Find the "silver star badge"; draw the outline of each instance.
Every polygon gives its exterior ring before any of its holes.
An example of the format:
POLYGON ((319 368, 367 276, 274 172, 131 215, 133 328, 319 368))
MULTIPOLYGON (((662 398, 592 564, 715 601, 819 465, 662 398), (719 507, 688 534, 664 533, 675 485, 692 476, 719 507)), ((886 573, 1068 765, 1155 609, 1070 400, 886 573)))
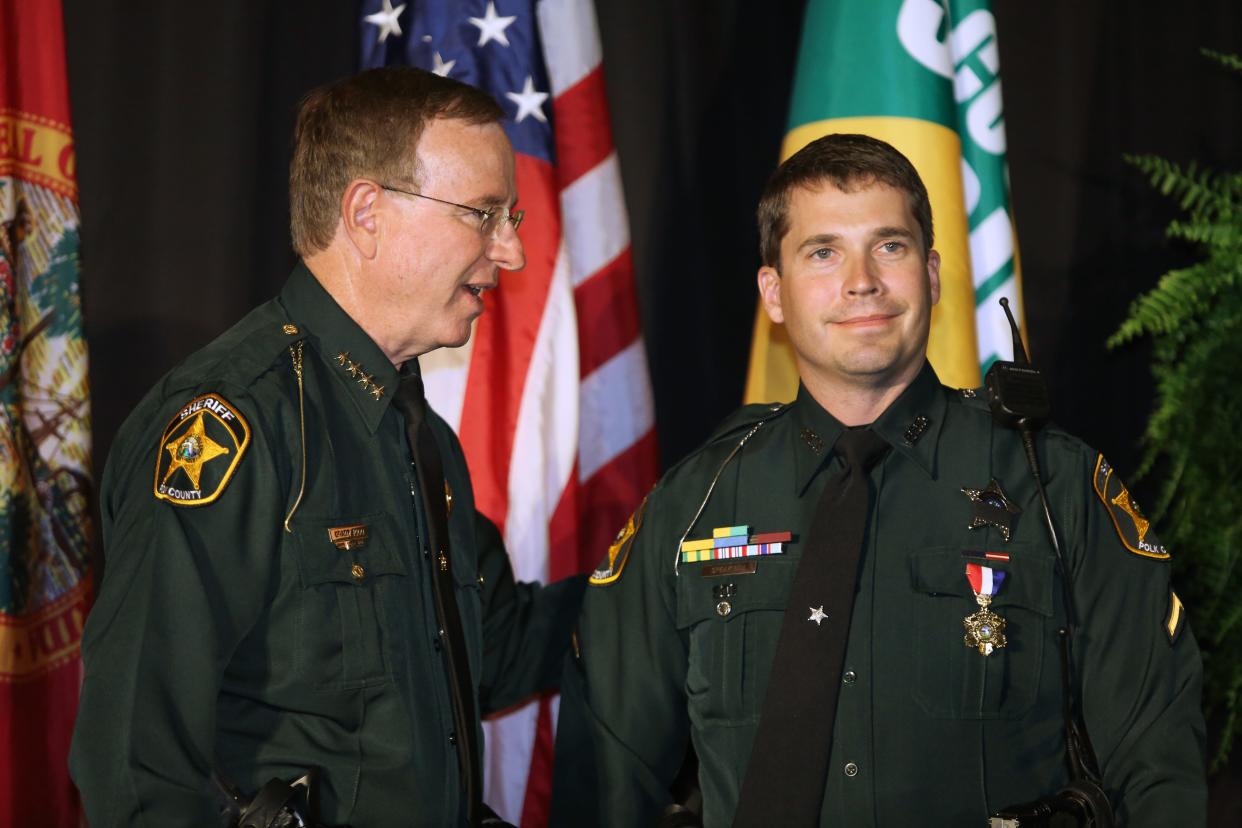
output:
POLYGON ((824 611, 823 604, 819 607, 815 608, 809 608, 811 614, 807 621, 814 621, 819 626, 824 619, 825 621, 828 617, 824 611))

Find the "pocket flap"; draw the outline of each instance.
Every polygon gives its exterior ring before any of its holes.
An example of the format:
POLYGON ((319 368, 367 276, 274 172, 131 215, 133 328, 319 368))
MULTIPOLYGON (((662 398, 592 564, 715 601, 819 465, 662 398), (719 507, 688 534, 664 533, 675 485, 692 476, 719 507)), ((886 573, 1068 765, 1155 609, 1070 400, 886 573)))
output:
POLYGON ((464 589, 467 588, 482 589, 482 585, 479 579, 482 576, 474 569, 460 565, 460 561, 454 560, 452 573, 454 582, 458 588, 464 589))
POLYGON ((399 554, 391 519, 386 513, 374 513, 362 516, 325 518, 300 518, 296 532, 299 537, 297 563, 303 588, 327 583, 363 584, 374 575, 407 575, 407 569, 399 554), (350 533, 344 533, 348 529, 355 529, 350 533))
POLYGON ((787 604, 792 578, 798 562, 797 556, 785 555, 762 556, 758 561, 756 572, 751 574, 702 577, 703 563, 681 564, 677 588, 677 628, 683 629, 708 620, 726 622, 747 612, 757 610, 784 610, 787 604), (718 607, 723 600, 728 603, 728 611, 722 613, 718 607), (731 592, 726 589, 730 584, 734 588, 731 592))
POLYGON ((1054 558, 1044 549, 1031 544, 1012 543, 1005 545, 1004 551, 1010 556, 1008 561, 995 561, 970 558, 962 553, 983 550, 957 547, 935 547, 916 552, 911 558, 911 579, 914 590, 931 595, 952 595, 974 600, 974 593, 966 578, 966 563, 979 562, 1006 573, 1006 577, 993 602, 994 607, 1019 606, 1049 617, 1053 616, 1054 558))

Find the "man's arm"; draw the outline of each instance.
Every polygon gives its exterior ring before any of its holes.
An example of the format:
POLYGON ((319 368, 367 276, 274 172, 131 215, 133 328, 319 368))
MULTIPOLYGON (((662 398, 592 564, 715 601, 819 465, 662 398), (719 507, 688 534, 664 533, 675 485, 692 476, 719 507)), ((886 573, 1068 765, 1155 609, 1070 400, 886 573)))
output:
POLYGON ((480 683, 481 708, 483 713, 503 709, 534 693, 557 688, 563 660, 569 648, 571 628, 579 613, 586 578, 582 576, 568 578, 548 585, 515 582, 507 553, 497 527, 482 514, 476 513, 476 541, 478 545, 479 574, 482 578, 483 644, 484 665, 480 683))
POLYGON ((1088 475, 1087 498, 1076 536, 1081 545, 1072 557, 1076 605, 1080 618, 1075 656, 1081 678, 1086 724, 1102 767, 1105 788, 1113 795, 1120 823, 1131 826, 1179 824, 1202 825, 1206 820, 1206 791, 1204 757, 1204 724, 1201 708, 1202 667, 1198 648, 1169 584, 1170 566, 1154 533, 1130 502, 1119 480, 1099 455, 1083 452, 1078 473, 1088 475))
MULTIPOLYGON (((196 394, 187 393, 184 399, 170 399, 152 420, 120 436, 104 478, 106 572, 82 639, 85 676, 69 766, 93 828, 116 826, 200 826, 214 824, 217 816, 210 789, 217 696, 222 674, 235 648, 253 625, 273 589, 283 489, 278 483, 260 424, 250 419, 252 439, 216 502, 198 506, 174 505, 156 498, 152 489, 166 421, 196 394)), ((222 464, 231 458, 219 455, 206 462, 222 464)))
POLYGON ((657 511, 658 490, 651 495, 652 506, 641 507, 612 548, 588 588, 573 655, 566 671, 558 731, 558 748, 555 771, 553 825, 651 826, 671 800, 669 789, 685 757, 689 730, 685 692, 686 645, 676 626, 675 597, 670 583, 673 543, 659 531, 656 520, 643 527, 643 510, 657 511))

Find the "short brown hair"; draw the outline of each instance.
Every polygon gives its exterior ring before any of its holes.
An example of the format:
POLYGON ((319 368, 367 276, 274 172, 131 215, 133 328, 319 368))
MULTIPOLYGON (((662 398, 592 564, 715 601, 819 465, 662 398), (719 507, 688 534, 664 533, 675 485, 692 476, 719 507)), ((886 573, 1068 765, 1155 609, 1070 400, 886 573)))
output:
POLYGON ((767 182, 757 209, 762 264, 779 269, 781 241, 789 230, 788 206, 791 192, 798 187, 812 187, 827 181, 847 193, 854 187, 882 183, 903 191, 908 195, 911 209, 921 232, 925 259, 934 242, 932 215, 927 191, 915 168, 905 156, 889 144, 869 136, 857 134, 829 134, 808 144, 780 165, 767 182))
POLYGON ((408 66, 392 66, 366 71, 313 90, 302 100, 295 127, 290 175, 291 238, 294 250, 303 258, 330 245, 339 216, 339 200, 350 181, 364 176, 388 183, 417 173, 415 166, 418 140, 428 121, 437 118, 460 119, 472 124, 500 122, 505 112, 493 98, 475 87, 408 66))

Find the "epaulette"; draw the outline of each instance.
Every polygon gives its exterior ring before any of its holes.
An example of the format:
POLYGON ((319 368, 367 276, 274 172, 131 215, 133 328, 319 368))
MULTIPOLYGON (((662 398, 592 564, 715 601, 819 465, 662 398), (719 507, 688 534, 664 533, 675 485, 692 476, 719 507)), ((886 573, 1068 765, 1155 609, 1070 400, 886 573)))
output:
POLYGON ((215 340, 180 364, 170 375, 171 385, 191 384, 198 385, 215 381, 233 382, 245 386, 274 366, 289 348, 306 337, 304 330, 287 316, 283 308, 276 302, 268 302, 256 308, 215 340))
POLYGON ((988 410, 987 392, 985 386, 981 386, 976 388, 965 388, 957 389, 955 393, 951 394, 951 398, 956 398, 969 407, 984 410, 988 410))
POLYGON ((791 407, 789 403, 746 404, 726 417, 703 443, 668 469, 666 477, 673 474, 681 467, 720 443, 732 447, 735 441, 741 439, 757 427, 785 414, 791 407))
MULTIPOLYGON (((992 416, 987 396, 986 386, 976 388, 946 389, 951 400, 956 400, 966 407, 983 413, 987 416, 992 416)), ((1043 424, 1039 431, 1040 435, 1051 435, 1072 441, 1081 442, 1078 438, 1061 428, 1057 423, 1050 421, 1043 424)))
POLYGON ((701 447, 705 448, 710 445, 740 432, 748 430, 758 423, 767 421, 783 415, 790 409, 790 405, 786 403, 769 403, 765 404, 751 404, 743 406, 735 411, 719 424, 701 447))
POLYGON ((296 343, 305 339, 307 335, 301 327, 289 318, 283 309, 275 303, 267 303, 249 314, 242 322, 251 322, 248 330, 230 351, 228 357, 232 369, 246 379, 251 379, 268 370, 296 343))

